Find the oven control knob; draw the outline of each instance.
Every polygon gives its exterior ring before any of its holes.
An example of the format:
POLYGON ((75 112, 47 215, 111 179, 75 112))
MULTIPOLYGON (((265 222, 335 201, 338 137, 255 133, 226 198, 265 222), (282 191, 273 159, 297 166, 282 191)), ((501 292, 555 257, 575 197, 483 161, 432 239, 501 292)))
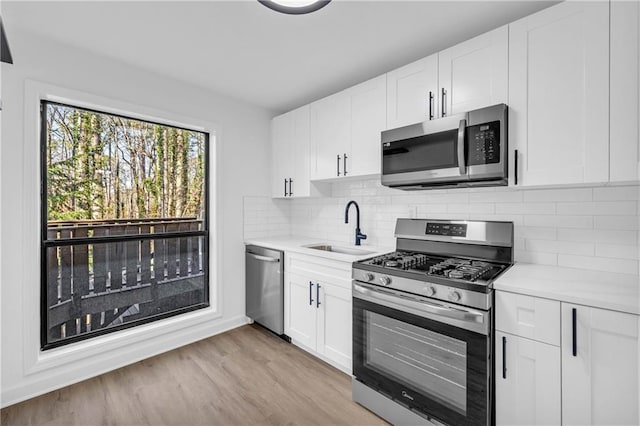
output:
POLYGON ((383 285, 387 286, 391 284, 391 279, 388 277, 386 276, 382 276, 384 277, 380 277, 379 280, 383 285))
POLYGON ((461 297, 461 294, 457 291, 452 291, 449 295, 449 300, 456 302, 460 301, 461 297))
POLYGON ((424 290, 426 294, 426 295, 430 297, 435 295, 436 293, 436 288, 433 286, 428 286, 430 287, 425 287, 424 290))
POLYGON ((374 280, 374 275, 371 273, 365 273, 364 276, 364 280, 369 282, 373 280, 374 280))

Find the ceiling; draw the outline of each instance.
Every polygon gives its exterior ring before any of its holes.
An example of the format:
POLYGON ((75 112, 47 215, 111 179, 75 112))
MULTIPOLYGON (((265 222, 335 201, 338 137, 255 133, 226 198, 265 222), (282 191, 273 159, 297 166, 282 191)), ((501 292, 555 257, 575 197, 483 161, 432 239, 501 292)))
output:
MULTIPOLYGON (((78 48, 89 49, 104 56, 190 83, 278 112, 284 112, 373 77, 551 5, 556 2, 540 1, 362 1, 335 0, 319 11, 308 15, 283 15, 265 7, 254 0, 211 1, 180 1, 100 2, 96 1, 46 2, 2 1, 2 16, 10 42, 12 30, 28 31, 78 48)), ((20 53, 13 51, 15 62, 20 53)))

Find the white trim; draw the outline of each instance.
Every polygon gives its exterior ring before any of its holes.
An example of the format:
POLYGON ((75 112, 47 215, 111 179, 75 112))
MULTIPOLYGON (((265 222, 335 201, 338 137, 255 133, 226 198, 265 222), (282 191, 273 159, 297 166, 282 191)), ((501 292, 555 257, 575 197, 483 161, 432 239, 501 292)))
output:
POLYGON ((72 365, 63 371, 52 374, 45 379, 24 381, 16 386, 2 389, 2 408, 33 398, 38 396, 108 372, 121 367, 131 364, 198 341, 250 323, 249 319, 243 315, 217 322, 214 327, 205 323, 189 329, 182 333, 175 333, 160 341, 152 342, 145 348, 149 350, 143 355, 136 353, 136 348, 128 350, 126 347, 109 357, 96 360, 88 374, 85 366, 80 367, 72 365))
POLYGON ((216 124, 142 106, 119 101, 88 93, 26 79, 24 103, 23 175, 22 200, 25 217, 22 233, 24 239, 23 258, 30 260, 24 262, 23 274, 24 282, 22 293, 22 341, 23 374, 25 378, 34 374, 50 371, 44 378, 6 390, 2 388, 2 405, 27 398, 21 389, 31 396, 45 392, 37 383, 44 382, 49 383, 52 376, 59 380, 53 385, 45 386, 46 391, 108 371, 242 324, 238 319, 219 320, 223 317, 222 300, 222 230, 221 199, 221 180, 219 128, 216 124), (40 177, 39 157, 40 148, 40 102, 43 99, 70 104, 197 130, 209 133, 209 175, 210 179, 209 210, 209 283, 210 307, 147 324, 97 337, 44 352, 40 351, 40 177), (63 372, 52 371, 59 366, 66 366, 63 372), (97 363, 102 367, 87 369, 86 367, 97 363))

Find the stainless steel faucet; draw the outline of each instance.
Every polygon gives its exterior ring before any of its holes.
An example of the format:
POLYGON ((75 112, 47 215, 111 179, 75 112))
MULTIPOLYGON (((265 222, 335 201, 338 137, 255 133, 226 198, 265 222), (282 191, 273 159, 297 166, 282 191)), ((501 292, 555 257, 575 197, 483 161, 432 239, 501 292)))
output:
POLYGON ((367 235, 361 233, 360 226, 360 214, 359 207, 356 201, 352 200, 347 203, 345 210, 345 223, 349 223, 349 209, 352 204, 355 205, 357 218, 356 218, 355 241, 355 245, 360 246, 363 239, 367 239, 367 235))

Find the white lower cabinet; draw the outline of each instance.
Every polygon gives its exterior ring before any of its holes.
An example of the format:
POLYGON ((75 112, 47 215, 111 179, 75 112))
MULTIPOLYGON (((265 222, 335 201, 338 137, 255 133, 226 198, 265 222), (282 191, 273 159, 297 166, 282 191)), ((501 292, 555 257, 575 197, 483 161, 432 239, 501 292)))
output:
POLYGON ((496 332, 496 425, 561 425, 561 402, 560 347, 501 332, 496 332))
POLYGON ((496 404, 496 425, 640 425, 640 396, 639 392, 640 372, 640 316, 631 314, 499 291, 496 291, 496 335, 495 344, 496 404), (560 331, 559 342, 556 338, 558 327, 560 331))
POLYGON ((562 303, 562 416, 564 425, 640 425, 638 383, 640 379, 639 372, 640 355, 639 350, 639 332, 640 316, 590 307, 562 303))
POLYGON ((352 299, 350 273, 351 264, 347 262, 338 262, 317 257, 293 254, 287 254, 285 266, 285 334, 292 338, 292 342, 350 375, 352 368, 352 299))

